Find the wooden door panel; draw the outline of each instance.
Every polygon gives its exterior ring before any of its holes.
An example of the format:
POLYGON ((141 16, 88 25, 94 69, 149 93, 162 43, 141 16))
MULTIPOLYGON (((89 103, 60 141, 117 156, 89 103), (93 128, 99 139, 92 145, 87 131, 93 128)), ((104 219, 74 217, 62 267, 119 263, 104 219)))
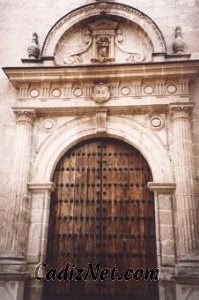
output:
MULTIPOLYGON (((98 261, 101 266, 111 268, 115 266, 122 271, 131 268, 135 269, 139 268, 156 267, 155 223, 153 194, 147 189, 147 182, 151 180, 151 173, 147 163, 138 151, 125 143, 110 139, 95 139, 76 146, 67 152, 60 161, 55 171, 53 180, 56 184, 57 188, 52 197, 47 260, 50 265, 59 268, 63 268, 67 262, 73 263, 78 267, 87 267, 88 261, 95 265, 98 261)), ((94 281, 90 279, 85 282, 58 282, 46 284, 44 299, 50 299, 51 294, 58 299, 91 299, 95 299, 99 296, 110 300, 130 298, 141 299, 157 299, 157 284, 142 280, 138 281, 132 280, 128 281, 94 281)))

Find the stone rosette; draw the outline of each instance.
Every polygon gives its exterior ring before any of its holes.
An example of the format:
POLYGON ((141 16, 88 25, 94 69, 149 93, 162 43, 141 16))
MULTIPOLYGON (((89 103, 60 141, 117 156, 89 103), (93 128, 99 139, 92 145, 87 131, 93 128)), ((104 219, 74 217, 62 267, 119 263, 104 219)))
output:
POLYGON ((150 128, 155 131, 161 130, 164 126, 165 125, 165 121, 163 117, 161 116, 155 115, 151 117, 150 120, 150 128))

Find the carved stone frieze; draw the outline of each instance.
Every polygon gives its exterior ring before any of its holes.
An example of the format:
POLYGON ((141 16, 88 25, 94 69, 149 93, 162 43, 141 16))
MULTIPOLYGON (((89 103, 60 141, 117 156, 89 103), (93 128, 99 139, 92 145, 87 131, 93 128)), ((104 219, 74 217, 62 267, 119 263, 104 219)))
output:
POLYGON ((42 100, 55 99, 65 99, 69 100, 76 99, 92 99, 97 102, 103 102, 109 100, 110 98, 115 99, 123 97, 127 98, 130 97, 147 97, 151 96, 162 97, 169 96, 167 97, 176 96, 184 97, 188 96, 188 81, 184 80, 178 80, 170 82, 163 80, 159 81, 159 80, 150 81, 138 80, 128 81, 130 80, 122 81, 116 80, 108 83, 100 82, 94 84, 93 82, 83 84, 76 82, 71 82, 56 84, 50 83, 38 84, 22 85, 19 89, 19 100, 31 100, 33 101, 38 99, 42 100))

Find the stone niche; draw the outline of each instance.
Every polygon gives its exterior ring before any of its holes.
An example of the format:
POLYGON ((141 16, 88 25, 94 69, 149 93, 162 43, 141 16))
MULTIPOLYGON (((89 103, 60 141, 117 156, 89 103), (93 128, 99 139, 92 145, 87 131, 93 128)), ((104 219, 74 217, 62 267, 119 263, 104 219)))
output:
POLYGON ((153 47, 150 39, 140 26, 131 21, 128 20, 121 17, 107 16, 106 17, 96 16, 87 19, 74 25, 63 34, 58 43, 55 49, 54 55, 56 64, 59 65, 77 65, 90 64, 131 63, 152 61, 152 57, 153 47))

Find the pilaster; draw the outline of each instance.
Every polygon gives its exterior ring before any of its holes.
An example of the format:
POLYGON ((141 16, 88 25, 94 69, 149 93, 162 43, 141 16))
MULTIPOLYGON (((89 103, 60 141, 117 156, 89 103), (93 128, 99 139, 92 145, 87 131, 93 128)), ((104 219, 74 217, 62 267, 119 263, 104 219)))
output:
POLYGON ((31 109, 23 110, 13 109, 16 117, 16 132, 13 157, 13 164, 11 172, 10 183, 10 193, 8 201, 8 205, 7 214, 5 220, 5 233, 1 241, 2 257, 10 259, 25 259, 27 243, 28 229, 29 222, 29 218, 28 214, 30 209, 30 201, 28 197, 27 188, 27 184, 29 177, 30 157, 31 145, 32 125, 35 114, 35 111, 31 109))
POLYGON ((3 234, 1 235, 0 272, 0 287, 2 299, 13 299, 22 300, 24 296, 24 287, 25 281, 29 274, 26 267, 26 253, 29 221, 30 201, 27 190, 27 184, 29 177, 30 159, 32 128, 32 126, 35 114, 35 111, 31 109, 22 110, 18 109, 12 109, 16 117, 16 131, 13 156, 12 157, 13 161, 10 179, 10 193, 8 199, 8 205, 4 223, 3 234))
POLYGON ((54 191, 55 187, 54 183, 51 182, 47 183, 28 183, 28 188, 31 194, 32 199, 30 224, 29 233, 27 252, 27 267, 30 273, 30 277, 27 281, 25 289, 25 299, 33 300, 42 298, 43 281, 39 281, 35 279, 35 269, 37 265, 41 262, 45 262, 46 252, 47 248, 48 228, 50 212, 50 206, 51 192, 54 191))
POLYGON ((194 164, 193 160, 192 145, 191 118, 193 104, 189 103, 182 105, 171 105, 170 107, 173 124, 173 139, 172 154, 176 185, 176 192, 175 196, 176 200, 176 210, 175 214, 177 234, 177 256, 176 275, 173 277, 176 284, 176 300, 194 299, 198 299, 199 295, 199 288, 198 290, 199 281, 199 211, 197 195, 195 194, 194 183, 194 173, 193 169, 194 164))
POLYGON ((198 202, 195 194, 194 187, 193 161, 192 146, 191 120, 190 118, 193 107, 193 104, 187 103, 189 104, 177 105, 172 105, 170 106, 173 124, 173 139, 172 154, 176 185, 176 223, 178 238, 178 247, 177 251, 178 257, 178 262, 190 260, 197 257, 199 248, 199 215, 198 202))
POLYGON ((149 189, 155 193, 155 205, 156 227, 157 255, 158 257, 158 268, 160 269, 159 284, 159 299, 164 300, 169 299, 176 300, 175 284, 173 278, 174 273, 175 275, 176 254, 175 241, 174 219, 173 204, 173 195, 176 187, 175 183, 161 183, 149 182, 148 185, 149 189))

